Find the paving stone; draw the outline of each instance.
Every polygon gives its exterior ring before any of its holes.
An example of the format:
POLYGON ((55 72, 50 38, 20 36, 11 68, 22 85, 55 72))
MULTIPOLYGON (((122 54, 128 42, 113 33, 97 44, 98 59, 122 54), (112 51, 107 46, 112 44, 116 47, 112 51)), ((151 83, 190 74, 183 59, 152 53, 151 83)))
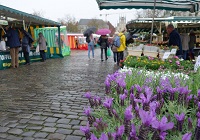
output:
POLYGON ((32 124, 41 125, 45 122, 44 121, 34 120, 30 120, 28 123, 32 124))
POLYGON ((8 129, 8 133, 18 135, 22 133, 23 131, 21 129, 13 128, 9 130, 8 129))
POLYGON ((28 122, 30 120, 28 119, 22 119, 18 122, 24 124, 28 122))
POLYGON ((56 124, 57 123, 45 123, 44 126, 54 127, 56 124))
POLYGON ((49 117, 44 121, 47 122, 52 122, 53 123, 57 121, 59 119, 57 118, 49 117))
POLYGON ((25 124, 19 124, 15 127, 18 128, 23 129, 27 127, 27 125, 25 124))
POLYGON ((52 133, 56 131, 56 128, 48 127, 44 127, 42 130, 42 131, 47 132, 51 132, 52 133))
MULTIPOLYGON (((48 117, 42 116, 33 116, 33 117, 29 119, 33 120, 44 120, 48 117)), ((42 112, 42 114, 43 114, 43 113, 42 112)))
POLYGON ((4 138, 4 139, 9 135, 6 133, 1 133, 0 131, 0 138, 4 138))
POLYGON ((70 135, 73 131, 74 130, 66 129, 57 129, 56 132, 61 134, 70 135))
POLYGON ((68 124, 73 125, 78 125, 80 122, 80 120, 73 120, 68 124))
POLYGON ((74 115, 68 115, 67 118, 70 119, 76 119, 80 116, 74 115))
POLYGON ((71 125, 63 124, 57 124, 56 127, 61 128, 71 129, 73 127, 71 125))
POLYGON ((35 130, 41 130, 42 128, 42 126, 29 126, 25 128, 28 128, 26 129, 35 130))
POLYGON ((0 133, 6 132, 11 128, 6 127, 0 127, 0 133))
POLYGON ((79 136, 68 135, 65 140, 81 140, 82 138, 83 137, 79 136))
POLYGON ((36 138, 46 138, 48 134, 49 133, 41 132, 36 132, 33 137, 36 138))
POLYGON ((66 137, 67 136, 62 134, 56 133, 52 134, 51 133, 48 137, 49 140, 65 140, 66 137))
POLYGON ((24 137, 23 140, 34 140, 34 138, 30 137, 24 137))
POLYGON ((60 119, 56 122, 58 123, 67 124, 69 124, 70 120, 71 119, 60 119))
POLYGON ((5 126, 13 128, 15 127, 19 124, 17 123, 9 123, 9 124, 5 126))
POLYGON ((84 136, 83 132, 79 130, 74 130, 73 135, 75 135, 84 136))
POLYGON ((10 135, 5 139, 8 140, 22 140, 24 138, 16 136, 12 135, 10 135))
POLYGON ((24 136, 29 137, 33 136, 34 133, 35 135, 35 131, 28 131, 30 132, 25 132, 21 135, 24 136))
POLYGON ((65 118, 67 116, 63 114, 55 114, 52 116, 60 118, 65 118))

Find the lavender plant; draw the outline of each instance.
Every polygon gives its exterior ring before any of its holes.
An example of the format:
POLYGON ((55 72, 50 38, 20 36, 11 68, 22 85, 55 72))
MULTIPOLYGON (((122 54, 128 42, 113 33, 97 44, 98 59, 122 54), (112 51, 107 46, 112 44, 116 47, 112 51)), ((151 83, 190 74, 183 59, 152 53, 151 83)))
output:
POLYGON ((168 75, 163 73, 160 74, 147 72, 136 69, 118 71, 113 74, 108 75, 105 81, 105 97, 99 98, 101 97, 92 96, 88 91, 85 95, 94 111, 92 112, 89 107, 84 110, 89 122, 86 127, 81 127, 81 131, 85 134, 87 140, 139 140, 170 140, 174 139, 179 140, 188 140, 192 139, 196 140, 200 139, 200 90, 194 90, 192 80, 188 77, 181 74, 168 73, 168 75), (92 125, 95 128, 92 132, 88 127, 92 125), (196 94, 198 96, 192 96, 196 94))

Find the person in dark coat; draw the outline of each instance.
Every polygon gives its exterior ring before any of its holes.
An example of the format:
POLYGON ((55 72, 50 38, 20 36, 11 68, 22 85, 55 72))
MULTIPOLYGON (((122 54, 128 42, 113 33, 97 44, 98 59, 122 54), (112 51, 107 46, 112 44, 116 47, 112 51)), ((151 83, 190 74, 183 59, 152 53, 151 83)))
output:
POLYGON ((103 51, 104 49, 105 56, 105 60, 107 60, 108 59, 107 54, 107 48, 109 47, 108 38, 106 35, 101 35, 98 41, 99 46, 100 44, 101 52, 101 61, 104 61, 103 56, 103 51))
POLYGON ((172 24, 169 24, 167 27, 167 32, 169 35, 169 39, 168 46, 178 46, 179 49, 177 50, 176 55, 177 56, 180 58, 182 58, 183 54, 182 47, 181 38, 178 32, 177 32, 172 24))
POLYGON ((25 61, 25 65, 30 65, 30 60, 29 55, 31 44, 29 40, 29 38, 22 30, 22 35, 23 35, 21 43, 22 45, 22 49, 26 63, 25 61))
POLYGON ((7 26, 6 29, 6 34, 3 36, 4 38, 7 37, 7 46, 11 47, 10 48, 11 62, 11 64, 12 68, 16 68, 19 67, 19 62, 18 64, 19 57, 18 59, 19 47, 21 46, 19 36, 18 31, 13 28, 9 26, 7 26))

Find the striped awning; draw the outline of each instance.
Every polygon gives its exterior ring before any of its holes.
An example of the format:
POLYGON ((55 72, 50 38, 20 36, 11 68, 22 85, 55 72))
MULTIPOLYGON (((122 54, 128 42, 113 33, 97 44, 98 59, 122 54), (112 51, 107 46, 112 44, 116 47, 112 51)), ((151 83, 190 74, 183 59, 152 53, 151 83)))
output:
POLYGON ((14 9, 1 5, 0 6, 0 15, 1 17, 5 17, 5 19, 11 19, 12 21, 21 22, 24 20, 26 22, 32 23, 30 24, 32 25, 38 25, 55 26, 60 26, 62 25, 58 22, 57 22, 47 19, 34 15, 27 13, 14 9))
MULTIPOLYGON (((96 0, 100 10, 107 9, 153 9, 154 7, 154 0, 96 0)), ((199 6, 200 0, 156 0, 156 9, 165 10, 182 11, 187 11, 194 12, 199 11, 199 6)))

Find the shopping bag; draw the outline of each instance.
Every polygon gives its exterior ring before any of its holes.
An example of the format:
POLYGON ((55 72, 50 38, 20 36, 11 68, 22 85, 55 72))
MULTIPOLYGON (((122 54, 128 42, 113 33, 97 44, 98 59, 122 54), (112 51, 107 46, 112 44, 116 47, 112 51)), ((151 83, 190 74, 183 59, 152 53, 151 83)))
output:
POLYGON ((111 49, 109 47, 107 50, 107 56, 111 56, 111 49))
POLYGON ((2 51, 6 50, 6 45, 5 41, 0 41, 0 50, 4 50, 2 51))
POLYGON ((36 52, 39 52, 39 43, 36 48, 36 52))

